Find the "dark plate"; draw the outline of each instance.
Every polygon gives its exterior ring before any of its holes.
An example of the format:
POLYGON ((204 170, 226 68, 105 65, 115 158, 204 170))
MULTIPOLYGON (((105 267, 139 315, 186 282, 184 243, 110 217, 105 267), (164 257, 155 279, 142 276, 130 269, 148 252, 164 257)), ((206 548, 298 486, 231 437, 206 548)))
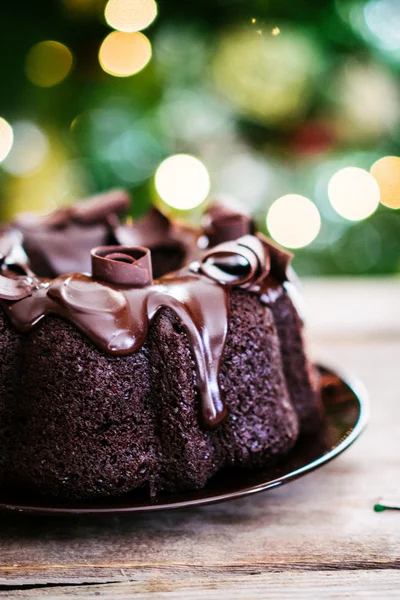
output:
POLYGON ((241 497, 280 486, 306 474, 323 465, 337 456, 353 443, 365 427, 368 417, 368 399, 366 391, 360 382, 345 377, 341 377, 332 370, 320 366, 322 385, 322 397, 325 410, 325 421, 318 435, 301 437, 293 450, 274 469, 251 471, 234 470, 221 473, 214 477, 204 489, 191 492, 163 494, 156 503, 150 503, 147 493, 137 491, 117 498, 110 498, 84 503, 60 503, 56 501, 16 495, 0 492, 0 510, 24 513, 32 513, 53 515, 134 513, 176 509, 208 504, 241 497))

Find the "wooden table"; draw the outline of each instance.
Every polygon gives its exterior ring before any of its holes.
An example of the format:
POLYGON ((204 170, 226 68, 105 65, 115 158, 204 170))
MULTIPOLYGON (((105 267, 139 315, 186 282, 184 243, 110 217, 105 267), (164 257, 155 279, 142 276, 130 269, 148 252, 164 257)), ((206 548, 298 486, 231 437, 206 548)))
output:
POLYGON ((0 517, 0 596, 7 598, 51 599, 64 598, 158 598, 206 599, 307 598, 400 598, 400 511, 374 513, 373 506, 378 497, 400 491, 400 281, 353 281, 323 280, 305 282, 305 294, 309 303, 310 334, 314 356, 354 373, 364 381, 372 397, 372 418, 368 430, 352 448, 327 466, 289 485, 243 500, 191 510, 147 516, 60 519, 0 517))

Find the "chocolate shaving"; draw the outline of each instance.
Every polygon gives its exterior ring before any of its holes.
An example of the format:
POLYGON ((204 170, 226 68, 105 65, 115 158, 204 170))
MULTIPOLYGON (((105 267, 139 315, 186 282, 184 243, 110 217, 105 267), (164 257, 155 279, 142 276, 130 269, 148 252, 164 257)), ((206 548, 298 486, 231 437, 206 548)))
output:
POLYGON ((11 301, 17 301, 27 297, 31 295, 33 290, 36 286, 34 282, 29 278, 25 277, 21 277, 11 278, 0 275, 0 298, 4 300, 11 301))
POLYGON ((224 285, 246 287, 255 285, 269 273, 270 267, 269 256, 260 240, 253 236, 247 235, 240 238, 235 242, 228 242, 219 245, 206 253, 200 261, 200 270, 205 275, 224 285))
POLYGON ((47 215, 41 216, 34 213, 27 213, 19 215, 15 225, 28 229, 40 227, 53 228, 60 228, 65 227, 72 223, 85 224, 107 223, 112 216, 128 210, 130 202, 129 195, 123 190, 113 190, 106 193, 97 195, 82 201, 73 206, 68 206, 62 207, 47 215))
POLYGON ((288 272, 291 261, 293 257, 293 254, 287 250, 282 248, 270 239, 261 233, 257 233, 256 236, 267 248, 271 259, 271 274, 282 283, 288 280, 288 272))
POLYGON ((95 279, 117 285, 124 285, 132 287, 145 287, 151 285, 153 281, 151 257, 150 250, 144 247, 106 246, 93 249, 91 253, 92 261, 92 272, 95 279))
POLYGON ((130 203, 130 197, 126 191, 117 189, 104 194, 97 195, 93 197, 78 203, 72 208, 72 219, 78 223, 89 223, 102 222, 110 215, 115 214, 119 214, 128 210, 130 203))
POLYGON ((205 227, 205 233, 208 238, 210 248, 218 244, 234 240, 238 238, 251 233, 251 219, 245 215, 237 213, 230 214, 221 214, 212 219, 210 224, 205 227))
POLYGON ((114 229, 114 235, 118 243, 125 246, 144 246, 148 247, 165 241, 168 236, 171 224, 168 218, 157 209, 153 207, 145 216, 129 225, 121 225, 114 229))

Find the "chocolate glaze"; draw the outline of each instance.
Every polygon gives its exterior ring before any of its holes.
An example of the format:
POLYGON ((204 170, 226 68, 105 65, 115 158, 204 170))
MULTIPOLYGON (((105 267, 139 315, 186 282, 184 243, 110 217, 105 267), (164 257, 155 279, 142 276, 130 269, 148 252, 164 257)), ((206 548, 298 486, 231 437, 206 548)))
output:
POLYGON ((73 323, 94 343, 107 353, 119 356, 131 354, 141 347, 146 339, 149 325, 161 308, 168 307, 175 311, 186 329, 196 360, 202 419, 205 426, 213 427, 223 419, 226 411, 218 384, 218 371, 226 336, 228 319, 228 291, 210 279, 184 269, 172 277, 161 279, 153 285, 144 288, 120 287, 95 280, 88 276, 77 274, 62 276, 51 282, 43 282, 35 289, 26 290, 30 295, 18 302, 1 302, 11 322, 20 332, 27 332, 47 315, 59 316, 73 323))
MULTIPOLYGON (((185 327, 192 348, 197 370, 201 420, 208 429, 214 427, 225 417, 226 409, 218 382, 218 375, 228 328, 229 290, 236 285, 260 296, 264 301, 269 302, 272 294, 280 293, 282 286, 270 274, 269 246, 255 236, 245 236, 234 242, 229 243, 228 253, 224 244, 208 252, 201 263, 193 263, 188 267, 155 281, 153 285, 135 286, 135 264, 110 259, 113 271, 105 276, 101 268, 97 273, 97 278, 79 274, 61 276, 52 281, 32 280, 25 274, 12 278, 3 276, 8 282, 12 282, 25 292, 20 298, 0 289, 0 303, 16 329, 21 332, 27 332, 47 315, 59 316, 72 323, 103 351, 116 356, 128 355, 139 349, 146 340, 149 325, 161 309, 170 308, 175 312, 185 327), (126 285, 121 285, 118 268, 122 265, 131 270, 133 279, 126 285), (226 266, 220 258, 229 255, 228 278, 220 277, 226 266), (205 266, 209 260, 214 260, 215 272, 205 266), (118 283, 112 282, 113 277, 118 278, 118 283), (102 282, 98 276, 108 279, 102 282)), ((116 253, 131 257, 143 252, 143 248, 112 247, 108 249, 100 249, 100 254, 116 253)), ((100 259, 98 249, 93 252, 95 260, 100 259)))
POLYGON ((256 294, 268 305, 282 293, 291 255, 260 234, 253 236, 254 224, 249 217, 218 207, 210 210, 206 230, 209 248, 217 242, 223 242, 202 255, 198 245, 199 230, 172 222, 155 208, 145 218, 130 225, 120 225, 117 214, 128 207, 128 196, 119 190, 61 210, 44 217, 21 216, 16 222, 24 236, 25 245, 30 247, 30 261, 48 269, 51 277, 62 272, 88 270, 88 243, 91 247, 92 276, 81 274, 62 275, 53 280, 39 279, 24 265, 10 267, 10 254, 13 244, 9 234, 0 236, 0 304, 17 330, 26 333, 48 315, 58 316, 72 323, 103 351, 111 355, 126 356, 138 350, 146 340, 149 325, 161 309, 168 308, 175 312, 186 330, 196 364, 201 419, 205 427, 213 428, 225 417, 226 409, 218 381, 219 370, 228 329, 229 294, 232 287, 240 287, 256 294), (197 259, 188 266, 153 282, 150 248, 154 249, 154 259, 161 257, 180 262, 197 259), (118 246, 103 245, 113 240, 118 246))

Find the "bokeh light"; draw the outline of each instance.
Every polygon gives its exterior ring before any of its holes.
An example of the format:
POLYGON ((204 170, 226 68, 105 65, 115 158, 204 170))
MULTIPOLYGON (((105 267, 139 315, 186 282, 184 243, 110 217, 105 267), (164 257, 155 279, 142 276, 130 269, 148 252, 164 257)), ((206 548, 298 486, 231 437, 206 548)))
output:
POLYGON ((99 61, 104 71, 111 75, 119 77, 125 77, 133 75, 137 73, 143 69, 151 59, 152 53, 151 43, 145 35, 138 32, 130 33, 114 31, 105 38, 99 50, 99 61))
POLYGON ((371 168, 371 173, 378 183, 380 190, 380 201, 383 205, 395 209, 400 209, 400 157, 394 156, 386 156, 375 162, 371 168))
POLYGON ((307 246, 314 240, 320 231, 321 223, 321 218, 318 210, 314 203, 306 197, 296 194, 288 194, 276 200, 271 206, 268 212, 266 221, 268 229, 272 237, 279 243, 289 248, 299 248, 307 246))
POLYGON ((6 158, 10 151, 12 147, 13 143, 13 130, 11 126, 5 119, 0 117, 0 163, 6 158))
POLYGON ((389 134, 400 125, 400 90, 395 76, 386 66, 375 61, 363 61, 353 56, 345 61, 331 85, 327 87, 327 91, 336 107, 334 116, 336 136, 347 144, 351 143, 356 146, 382 137, 389 134), (370 90, 374 90, 373 95, 370 90))
POLYGON ((398 0, 371 0, 365 5, 364 12, 364 16, 366 24, 375 40, 379 46, 390 51, 398 51, 400 48, 400 14, 398 0))
POLYGON ((330 202, 337 213, 341 216, 352 221, 357 221, 362 220, 368 217, 377 209, 380 199, 380 190, 377 182, 369 172, 363 169, 356 167, 347 167, 336 172, 329 181, 328 188, 328 194, 330 202))
POLYGON ((48 141, 45 135, 37 125, 29 121, 19 121, 13 124, 14 140, 12 147, 8 155, 2 163, 3 168, 12 175, 19 177, 26 177, 32 175, 40 169, 47 155, 49 147, 48 141))
POLYGON ((115 29, 124 32, 136 32, 146 28, 153 22, 157 15, 157 3, 153 0, 109 0, 105 9, 105 18, 108 24, 115 29))
POLYGON ((237 109, 249 117, 270 125, 300 118, 307 110, 310 98, 310 91, 321 72, 322 66, 321 54, 315 40, 303 34, 301 30, 289 26, 285 27, 285 34, 278 35, 278 28, 262 22, 262 28, 256 32, 277 32, 270 35, 254 35, 253 28, 226 29, 219 42, 213 63, 213 69, 215 84, 220 93, 237 109))
POLYGON ((208 196, 210 189, 210 178, 207 169, 200 160, 192 156, 184 154, 179 154, 170 157, 163 161, 157 170, 155 177, 155 185, 158 193, 164 202, 173 208, 183 210, 188 210, 194 208, 202 203, 208 196))
POLYGON ((37 86, 44 87, 51 87, 59 83, 65 79, 71 70, 73 63, 73 57, 71 51, 63 44, 56 41, 44 41, 36 44, 30 49, 27 55, 25 65, 25 71, 28 79, 37 86))

